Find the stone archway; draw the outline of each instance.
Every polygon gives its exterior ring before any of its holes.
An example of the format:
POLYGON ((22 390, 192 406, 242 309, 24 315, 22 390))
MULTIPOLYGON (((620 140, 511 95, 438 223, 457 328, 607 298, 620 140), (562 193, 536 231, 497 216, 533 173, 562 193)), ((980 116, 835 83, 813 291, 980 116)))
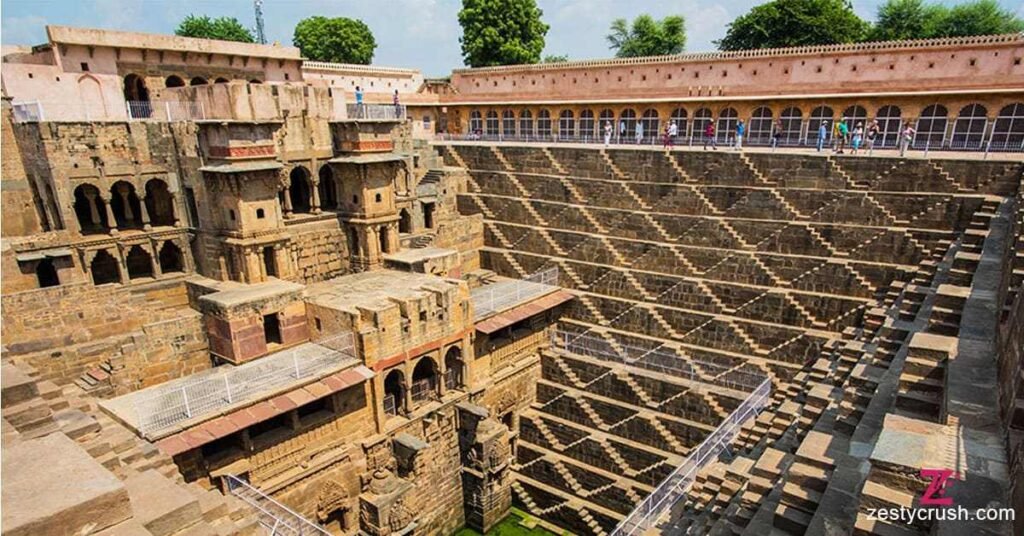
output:
POLYGON ((117 259, 106 250, 100 250, 95 255, 90 264, 90 270, 93 281, 95 285, 100 285, 110 283, 121 283, 121 277, 117 259))
POLYGON ((163 244, 158 254, 160 269, 162 273, 175 272, 185 272, 184 256, 180 248, 173 241, 168 241, 163 244))
POLYGON ((130 248, 126 257, 126 263, 129 280, 147 277, 154 277, 152 259, 149 252, 139 245, 135 245, 130 248))

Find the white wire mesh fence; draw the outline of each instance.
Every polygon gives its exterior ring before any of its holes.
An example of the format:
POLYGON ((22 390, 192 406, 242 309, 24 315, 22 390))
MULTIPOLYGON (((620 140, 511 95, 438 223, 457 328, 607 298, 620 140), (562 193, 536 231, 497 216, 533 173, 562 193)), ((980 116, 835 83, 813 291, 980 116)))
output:
POLYGON ((474 307, 474 315, 476 320, 480 319, 523 302, 551 292, 558 284, 559 276, 558 267, 552 267, 533 274, 525 278, 512 281, 503 281, 480 287, 471 292, 471 297, 474 307))
POLYGON ((402 105, 370 104, 348 104, 346 107, 346 112, 349 119, 386 120, 406 120, 406 107, 402 105))
POLYGON ((315 377, 354 361, 353 336, 347 332, 316 343, 308 343, 238 366, 226 365, 197 376, 156 386, 147 392, 140 392, 124 397, 135 415, 137 430, 151 440, 180 423, 197 417, 210 414, 234 404, 256 399, 260 395, 276 388, 281 388, 301 380, 315 377))
POLYGON ((757 415, 767 404, 771 389, 771 382, 766 378, 704 441, 691 452, 684 462, 667 477, 611 532, 611 536, 631 536, 643 533, 653 528, 661 517, 684 497, 700 470, 715 460, 728 446, 737 435, 743 423, 748 419, 757 415))
POLYGON ((599 335, 579 333, 558 329, 551 332, 552 347, 563 352, 615 363, 621 363, 697 383, 694 388, 698 390, 703 388, 699 384, 723 387, 743 392, 751 392, 759 387, 767 376, 763 373, 740 369, 736 367, 682 356, 666 346, 642 347, 620 342, 613 343, 599 335))
POLYGON ((286 506, 275 500, 234 475, 225 475, 227 492, 249 505, 256 513, 260 525, 272 536, 330 536, 330 533, 306 519, 286 506))

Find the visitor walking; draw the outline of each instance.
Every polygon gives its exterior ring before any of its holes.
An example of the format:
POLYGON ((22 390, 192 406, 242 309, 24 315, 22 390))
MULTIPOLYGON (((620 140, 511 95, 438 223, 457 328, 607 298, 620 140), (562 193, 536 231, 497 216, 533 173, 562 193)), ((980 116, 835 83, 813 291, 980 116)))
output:
POLYGON ((605 147, 609 147, 613 131, 612 123, 609 121, 605 121, 604 128, 604 143, 605 147))
POLYGON ((823 120, 819 126, 818 132, 817 147, 817 151, 821 152, 825 144, 827 139, 828 129, 828 120, 823 120))
POLYGON ((704 141, 704 150, 706 150, 709 143, 711 144, 713 150, 717 150, 717 145, 715 137, 716 136, 715 127, 715 122, 713 118, 706 124, 704 131, 705 138, 704 141))
POLYGON ((910 146, 916 133, 916 131, 909 121, 905 123, 900 135, 900 156, 903 157, 910 146))
POLYGON ((393 102, 395 114, 395 118, 401 118, 401 109, 399 95, 397 88, 393 95, 393 102))
POLYGON ((617 143, 621 143, 622 137, 623 139, 626 135, 626 123, 624 120, 620 120, 619 127, 619 136, 617 142, 617 143))
POLYGON ((771 138, 771 146, 773 150, 777 148, 779 142, 781 137, 781 133, 783 129, 783 123, 781 119, 777 119, 775 123, 771 138))
POLYGON ((357 118, 363 118, 363 92, 360 86, 356 86, 355 91, 356 106, 357 114, 357 118))
POLYGON ((852 143, 852 154, 857 154, 863 138, 864 133, 863 124, 864 123, 858 122, 853 132, 852 143))
POLYGON ((880 128, 877 119, 873 119, 867 129, 866 136, 866 142, 868 153, 872 154, 875 141, 880 132, 880 128))
POLYGON ((635 140, 638 145, 642 143, 644 135, 644 130, 643 123, 637 120, 635 127, 635 140))
POLYGON ((742 146, 745 129, 745 125, 743 120, 739 120, 736 126, 736 130, 735 149, 738 151, 742 150, 742 146))
POLYGON ((844 150, 849 134, 849 128, 846 122, 848 120, 843 116, 836 126, 835 141, 835 154, 843 154, 844 150))
POLYGON ((678 127, 675 121, 671 121, 669 125, 668 136, 668 148, 670 149, 674 147, 674 143, 675 139, 678 134, 678 127))

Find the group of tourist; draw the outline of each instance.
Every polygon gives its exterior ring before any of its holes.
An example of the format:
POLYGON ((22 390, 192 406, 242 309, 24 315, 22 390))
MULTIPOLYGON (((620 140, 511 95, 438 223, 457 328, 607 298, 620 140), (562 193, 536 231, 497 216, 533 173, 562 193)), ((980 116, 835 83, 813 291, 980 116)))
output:
MULTIPOLYGON (((361 118, 364 114, 364 94, 362 88, 356 85, 354 94, 359 117, 361 118)), ((393 95, 393 102, 395 118, 402 118, 402 110, 400 102, 399 92, 395 88, 393 95)))
MULTIPOLYGON (((848 145, 851 149, 851 154, 857 154, 863 144, 869 152, 873 150, 875 142, 881 134, 881 128, 877 119, 873 119, 865 130, 863 123, 859 120, 851 131, 846 116, 842 118, 832 126, 831 138, 833 143, 832 151, 837 154, 842 154, 848 145)), ((903 157, 913 142, 916 131, 910 122, 906 120, 900 128, 897 143, 900 155, 903 157)), ((829 123, 826 119, 819 124, 817 143, 817 151, 821 152, 827 143, 829 131, 829 123)))

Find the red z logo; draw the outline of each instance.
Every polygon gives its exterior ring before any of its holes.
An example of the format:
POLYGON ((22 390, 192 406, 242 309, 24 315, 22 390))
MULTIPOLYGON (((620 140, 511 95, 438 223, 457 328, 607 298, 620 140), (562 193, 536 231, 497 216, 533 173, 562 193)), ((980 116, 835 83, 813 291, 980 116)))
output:
POLYGON ((921 505, 949 506, 953 504, 953 497, 943 497, 947 480, 953 475, 953 471, 948 469, 921 469, 921 478, 932 479, 922 496, 920 502, 921 505))

